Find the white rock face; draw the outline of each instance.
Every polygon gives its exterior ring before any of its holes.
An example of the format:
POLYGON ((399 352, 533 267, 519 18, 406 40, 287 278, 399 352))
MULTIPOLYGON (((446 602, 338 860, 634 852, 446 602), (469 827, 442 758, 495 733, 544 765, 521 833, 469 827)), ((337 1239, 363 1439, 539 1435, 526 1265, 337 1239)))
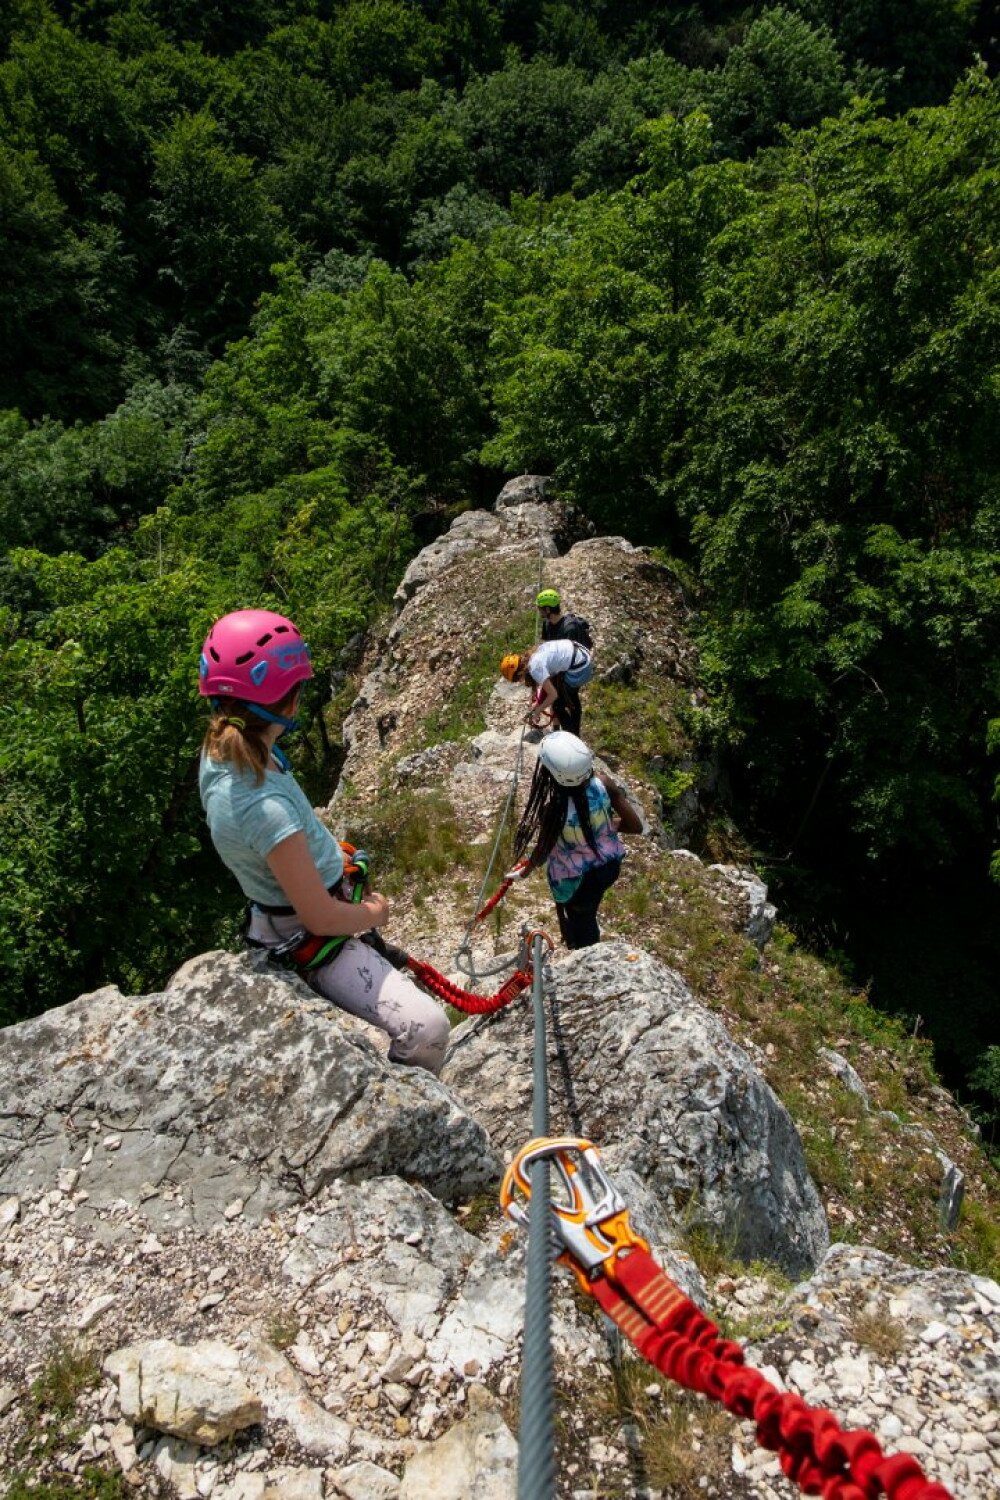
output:
POLYGON ((549 482, 543 476, 523 476, 507 486, 498 499, 495 511, 465 511, 455 518, 447 533, 422 549, 409 565, 394 596, 393 604, 399 612, 417 592, 446 571, 465 555, 480 553, 484 554, 531 539, 545 557, 557 557, 566 546, 593 528, 573 507, 543 498, 549 482))
POLYGON ((395 1474, 368 1461, 362 1461, 346 1466, 337 1471, 335 1477, 336 1491, 351 1500, 392 1500, 399 1494, 400 1482, 395 1474))
POLYGON ((399 1500, 517 1500, 517 1444, 499 1413, 488 1407, 474 1412, 439 1439, 423 1449, 407 1464, 399 1491, 399 1500))
MULTIPOLYGON (((943 1484, 956 1496, 1000 1496, 1000 1287, 959 1270, 915 1268, 867 1246, 835 1244, 812 1277, 795 1288, 784 1307, 790 1328, 759 1347, 749 1346, 747 1359, 759 1368, 771 1363, 784 1373, 786 1386, 802 1395, 811 1405, 831 1408, 843 1427, 873 1430, 887 1451, 914 1454, 929 1479, 943 1484)), ((739 1460, 754 1478, 754 1495, 785 1494, 776 1456, 738 1446, 739 1460)))
POLYGON ((13 1195, 0 1202, 0 1242, 5 1239, 12 1225, 17 1220, 20 1210, 20 1201, 18 1197, 13 1195))
POLYGON ((237 1356, 238 1368, 248 1387, 254 1391, 262 1411, 274 1420, 285 1423, 293 1433, 298 1444, 305 1452, 334 1461, 342 1461, 351 1449, 352 1431, 348 1423, 324 1410, 309 1394, 303 1382, 280 1352, 264 1341, 250 1338, 237 1356))
POLYGON ((109 1355, 103 1368, 117 1381, 121 1410, 129 1420, 200 1444, 215 1445, 244 1428, 259 1422, 264 1412, 260 1399, 241 1375, 238 1353, 219 1340, 205 1340, 184 1348, 164 1338, 135 1344, 109 1355))
POLYGON ((515 477, 507 482, 500 492, 495 502, 495 508, 499 511, 528 503, 536 503, 544 501, 552 495, 554 482, 551 476, 530 474, 524 474, 515 477))
POLYGON ((257 1221, 275 1209, 310 1196, 333 1177, 399 1171, 452 1200, 495 1177, 501 1167, 482 1129, 437 1080, 422 1070, 394 1068, 376 1051, 360 1024, 312 995, 300 981, 272 969, 257 970, 251 958, 216 952, 192 960, 177 973, 164 993, 130 999, 108 988, 6 1030, 0 1064, 0 1094, 13 1114, 0 1142, 0 1191, 23 1191, 71 1167, 78 1172, 79 1224, 113 1202, 137 1203, 156 1225, 187 1223, 205 1228, 239 1216, 257 1221), (111 1138, 101 1133, 110 1122, 123 1127, 111 1138), (71 1112, 74 1130, 62 1128, 71 1112))
MULTIPOLYGON (((785 1109, 717 1019, 697 1003, 679 976, 643 952, 620 943, 605 943, 558 958, 548 971, 548 1063, 553 1133, 581 1134, 599 1142, 609 1171, 623 1165, 644 1182, 663 1212, 705 1223, 731 1242, 742 1259, 768 1259, 797 1274, 815 1264, 830 1243, 825 1215, 806 1167, 799 1138, 785 1109)), ((530 1111, 533 1036, 520 1007, 514 1006, 487 1021, 468 1021, 456 1030, 442 1076, 461 1096, 471 1100, 494 1145, 510 1152, 522 1144, 530 1111)))
MULTIPOLYGON (((483 1375, 515 1350, 523 1327, 523 1281, 520 1256, 502 1260, 486 1244, 465 1232, 429 1193, 388 1178, 337 1189, 337 1211, 326 1214, 303 1230, 285 1264, 286 1274, 297 1284, 307 1284, 325 1264, 330 1266, 329 1287, 346 1295, 357 1287, 377 1302, 394 1324, 399 1335, 417 1339, 436 1369, 460 1374, 471 1361, 483 1375), (344 1253, 350 1248, 354 1258, 344 1265, 344 1253)), ((383 1335, 390 1352, 395 1339, 383 1335)), ((565 1337, 572 1337, 570 1328, 562 1328, 565 1337)))
POLYGON ((833 1074, 852 1093, 860 1100, 865 1111, 870 1110, 870 1099, 867 1088, 860 1076, 847 1059, 832 1049, 822 1047, 818 1049, 818 1054, 833 1074))

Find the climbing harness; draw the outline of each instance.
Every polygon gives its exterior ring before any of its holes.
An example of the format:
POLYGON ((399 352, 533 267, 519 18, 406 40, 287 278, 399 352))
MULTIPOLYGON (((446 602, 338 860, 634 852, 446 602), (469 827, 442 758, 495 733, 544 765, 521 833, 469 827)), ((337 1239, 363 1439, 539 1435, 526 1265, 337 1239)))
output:
MULTIPOLYGON (((326 936, 300 931, 280 945, 270 945, 249 936, 249 910, 242 938, 249 946, 266 950, 269 959, 280 967, 293 967, 305 973, 314 971, 332 960, 348 941, 350 934, 326 936)), ((340 841, 340 846, 346 857, 342 879, 329 893, 352 904, 358 904, 364 899, 368 875, 369 857, 366 851, 344 841, 340 841)), ((294 907, 266 906, 259 902, 254 904, 267 915, 293 915, 294 907)))
MULTIPOLYGON (((525 933, 514 959, 514 972, 494 995, 484 996, 461 988, 431 965, 399 950, 388 951, 385 943, 378 944, 395 967, 405 967, 428 990, 450 1005, 468 1014, 488 1014, 509 1005, 531 984, 529 938, 525 933)), ((270 961, 283 968, 293 968, 303 973, 311 973, 333 960, 347 942, 349 935, 323 936, 300 930, 283 943, 273 946, 249 935, 249 910, 242 937, 248 946, 264 950, 270 961)), ((366 851, 344 841, 339 842, 346 857, 342 881, 329 892, 341 899, 356 904, 363 900, 366 892, 370 860, 366 851)), ((294 907, 266 905, 256 902, 258 909, 268 915, 294 915, 294 907)), ((505 958, 504 967, 511 961, 505 958)))
POLYGON ((719 1402, 735 1415, 756 1422, 758 1443, 778 1454, 783 1472, 806 1493, 839 1500, 953 1500, 949 1490, 928 1480, 912 1455, 886 1456, 872 1432, 845 1432, 830 1411, 812 1409, 796 1394, 779 1392, 761 1373, 745 1365, 742 1347, 725 1337, 651 1257, 649 1243, 632 1230, 625 1202, 603 1170, 597 1148, 585 1138, 540 1136, 526 1143, 507 1170, 501 1189, 501 1205, 516 1224, 531 1225, 534 1216, 528 1212, 539 1162, 549 1162, 556 1168, 560 1192, 546 1217, 557 1248, 556 1261, 571 1270, 581 1288, 593 1297, 647 1361, 678 1384, 719 1402))

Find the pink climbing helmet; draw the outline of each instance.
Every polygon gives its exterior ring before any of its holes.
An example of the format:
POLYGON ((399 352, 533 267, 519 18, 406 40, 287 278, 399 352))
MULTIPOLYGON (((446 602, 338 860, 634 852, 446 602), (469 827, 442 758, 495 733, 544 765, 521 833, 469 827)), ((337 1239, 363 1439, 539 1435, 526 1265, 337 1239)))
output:
POLYGON ((231 698, 254 704, 264 705, 278 703, 298 683, 312 678, 313 674, 308 647, 294 623, 282 615, 264 609, 246 609, 227 614, 214 624, 204 644, 199 663, 199 691, 202 696, 231 698))

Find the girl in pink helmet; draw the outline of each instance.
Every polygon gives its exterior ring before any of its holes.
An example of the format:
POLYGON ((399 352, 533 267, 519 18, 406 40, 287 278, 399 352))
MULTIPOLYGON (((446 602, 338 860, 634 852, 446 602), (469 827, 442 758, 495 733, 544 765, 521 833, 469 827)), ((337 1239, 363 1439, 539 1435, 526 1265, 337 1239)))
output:
POLYGON ((201 755, 199 789, 214 845, 250 901, 249 942, 279 954, 292 954, 311 986, 337 1006, 381 1028, 392 1038, 389 1059, 439 1072, 450 1028, 443 1009, 392 966, 382 952, 360 939, 387 921, 389 903, 375 891, 352 903, 340 898, 345 869, 343 849, 316 815, 277 744, 281 735, 297 727, 296 713, 303 683, 313 676, 308 647, 291 620, 267 610, 241 610, 221 618, 207 635, 200 661, 200 691, 213 705, 201 755))

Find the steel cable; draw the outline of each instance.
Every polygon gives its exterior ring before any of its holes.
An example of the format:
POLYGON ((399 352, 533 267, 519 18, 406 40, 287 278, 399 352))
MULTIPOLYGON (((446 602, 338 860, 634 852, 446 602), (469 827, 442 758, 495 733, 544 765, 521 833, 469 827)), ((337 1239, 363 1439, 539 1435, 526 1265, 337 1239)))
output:
MULTIPOLYGON (((550 1187, 548 1159, 541 1158, 530 1167, 532 1211, 530 1216, 520 1409, 518 1473, 518 1500, 553 1500, 555 1476, 554 1413, 554 1379, 551 1334, 551 1266, 550 1187)), ((533 1137, 548 1135, 549 1121, 545 1022, 542 977, 542 935, 535 933, 532 946, 533 973, 532 994, 534 1017, 533 1091, 533 1137)))

